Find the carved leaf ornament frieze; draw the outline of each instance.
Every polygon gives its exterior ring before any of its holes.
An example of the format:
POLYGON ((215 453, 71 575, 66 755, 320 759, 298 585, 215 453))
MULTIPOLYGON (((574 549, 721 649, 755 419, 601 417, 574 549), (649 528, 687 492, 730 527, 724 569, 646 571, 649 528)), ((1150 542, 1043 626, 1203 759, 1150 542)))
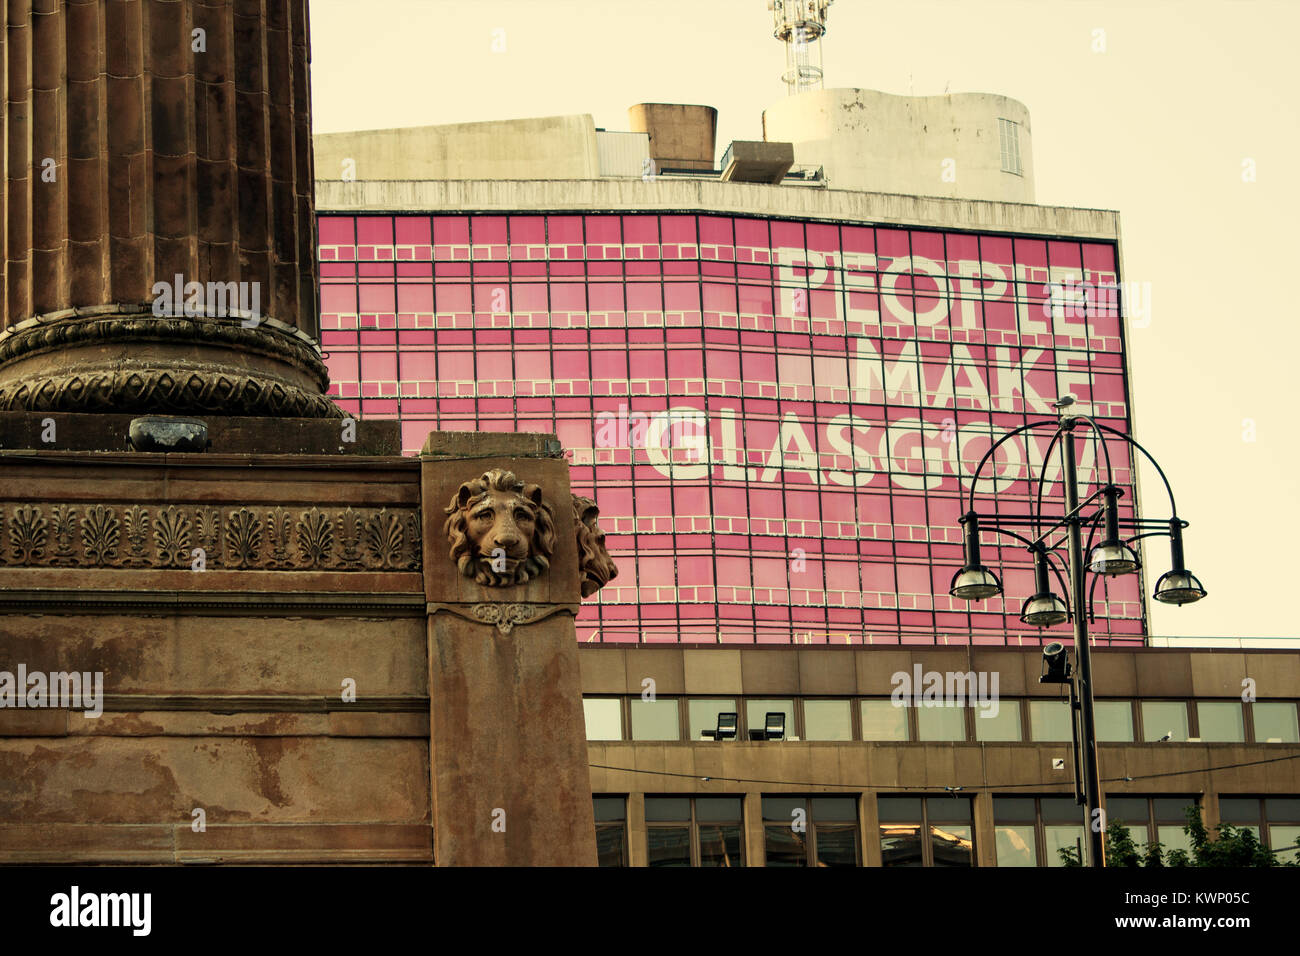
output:
POLYGON ((0 503, 0 566, 102 568, 267 570, 308 571, 418 571, 421 567, 420 523, 417 508, 221 507, 184 505, 0 503))

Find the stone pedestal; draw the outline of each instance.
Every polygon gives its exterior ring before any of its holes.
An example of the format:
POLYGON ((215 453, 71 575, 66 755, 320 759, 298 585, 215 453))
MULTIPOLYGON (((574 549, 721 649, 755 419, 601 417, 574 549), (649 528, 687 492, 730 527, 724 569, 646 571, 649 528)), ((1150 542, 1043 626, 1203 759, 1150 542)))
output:
MULTIPOLYGON (((579 545, 567 468, 553 436, 434 433, 421 460, 366 453, 396 435, 358 436, 357 454, 328 454, 329 422, 284 422, 294 453, 265 454, 265 424, 230 418, 207 454, 0 448, 0 672, 99 675, 98 717, 66 701, 0 709, 0 863, 402 863, 452 865, 595 865, 595 834, 574 622, 583 574, 601 571, 579 545), (464 483, 498 468, 514 472, 528 496, 550 506, 549 566, 519 585, 485 585, 461 573, 445 531, 446 509, 464 483)), ((0 414, 0 433, 16 443, 38 426, 0 414)), ((87 422, 60 415, 58 426, 77 437, 87 422)), ((113 425, 114 415, 86 416, 113 425)))
POLYGON ((437 865, 596 865, 596 849, 574 618, 581 600, 578 551, 567 467, 549 435, 472 435, 479 458, 443 461, 438 456, 449 436, 435 433, 423 449, 421 493, 428 556, 424 570, 429 622, 430 751, 435 849, 437 865), (524 583, 500 586, 486 585, 466 576, 453 560, 445 522, 460 485, 496 469, 512 472, 526 488, 536 486, 553 516, 553 552, 547 569, 524 583))

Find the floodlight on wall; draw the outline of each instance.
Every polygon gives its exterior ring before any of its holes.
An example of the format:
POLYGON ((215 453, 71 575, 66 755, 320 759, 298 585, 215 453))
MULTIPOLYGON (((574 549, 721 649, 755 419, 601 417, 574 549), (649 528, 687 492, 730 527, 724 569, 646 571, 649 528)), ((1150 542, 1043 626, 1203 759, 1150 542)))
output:
POLYGON ((785 718, 786 716, 784 712, 767 712, 765 718, 765 735, 767 740, 782 740, 785 736, 785 718))
POLYGON ((1071 679, 1071 668, 1066 647, 1061 642, 1054 642, 1045 646, 1042 652, 1043 660, 1039 683, 1068 683, 1071 679))

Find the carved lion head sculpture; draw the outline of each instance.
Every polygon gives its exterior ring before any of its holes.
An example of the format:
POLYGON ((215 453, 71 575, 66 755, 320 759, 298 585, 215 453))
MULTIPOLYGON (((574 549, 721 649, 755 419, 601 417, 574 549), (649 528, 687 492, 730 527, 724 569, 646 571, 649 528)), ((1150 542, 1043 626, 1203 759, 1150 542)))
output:
POLYGON ((573 502, 579 562, 581 594, 584 599, 599 590, 618 574, 618 569, 606 549, 605 532, 598 526, 599 508, 593 500, 574 494, 573 502))
POLYGON ((462 484, 447 506, 444 530, 451 545, 450 556, 462 573, 483 585, 496 587, 525 583, 549 568, 556 537, 552 508, 543 500, 541 486, 524 483, 508 470, 492 469, 479 478, 462 484))

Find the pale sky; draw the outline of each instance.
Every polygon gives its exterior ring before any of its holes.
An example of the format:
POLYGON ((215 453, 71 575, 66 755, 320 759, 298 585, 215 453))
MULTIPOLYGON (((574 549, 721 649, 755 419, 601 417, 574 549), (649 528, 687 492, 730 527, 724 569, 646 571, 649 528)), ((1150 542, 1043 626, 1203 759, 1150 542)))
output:
MULTIPOLYGON (((835 0, 823 46, 827 87, 856 87, 896 93, 992 92, 1022 101, 1031 113, 1037 202, 1120 210, 1124 280, 1150 284, 1151 323, 1128 334, 1135 433, 1169 474, 1187 530, 1187 562, 1210 593, 1203 602, 1179 609, 1149 602, 1152 635, 1294 637, 1300 630, 1289 619, 1298 557, 1286 546, 1300 499, 1300 433, 1288 395, 1300 380, 1292 364, 1300 350, 1296 305, 1284 294, 1300 256, 1300 229, 1283 221, 1300 211, 1300 69, 1293 45, 1300 32, 1300 2, 1169 0, 906 0, 835 0), (1243 181, 1247 160, 1254 162, 1255 182, 1243 181)), ((761 139, 761 111, 784 96, 782 45, 771 37, 771 14, 760 0, 312 0, 314 129, 327 132, 590 112, 599 128, 628 129, 627 107, 640 102, 696 103, 719 109, 718 153, 733 139, 761 139)), ((1158 478, 1143 474, 1143 512, 1151 518, 1168 513, 1158 478)), ((1168 563, 1167 546, 1158 538, 1148 549, 1148 590, 1168 563)))

